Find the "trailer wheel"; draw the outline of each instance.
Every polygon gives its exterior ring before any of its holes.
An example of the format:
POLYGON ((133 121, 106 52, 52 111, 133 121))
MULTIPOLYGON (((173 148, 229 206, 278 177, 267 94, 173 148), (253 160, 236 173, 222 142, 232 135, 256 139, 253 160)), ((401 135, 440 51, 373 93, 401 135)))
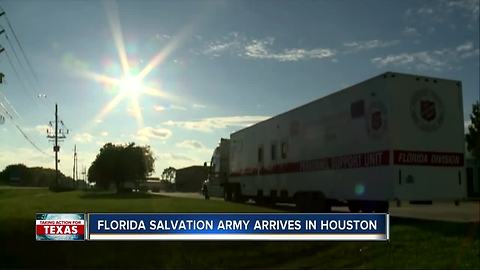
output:
POLYGON ((375 212, 376 207, 376 203, 372 201, 362 201, 364 200, 356 202, 358 203, 359 210, 363 213, 371 213, 375 212))
POLYGON ((357 201, 353 203, 355 203, 361 212, 366 213, 374 213, 372 212, 379 213, 387 213, 389 209, 389 205, 388 201, 357 201))
POLYGON ((267 197, 257 197, 254 199, 256 204, 260 206, 272 206, 274 203, 267 197))
POLYGON ((299 212, 320 212, 325 213, 331 211, 331 207, 330 202, 325 196, 322 192, 302 192, 296 194, 294 199, 296 207, 299 212))
POLYGON ((305 193, 298 193, 294 195, 294 200, 296 207, 297 211, 302 212, 307 212, 307 210, 308 202, 306 196, 308 195, 305 193))
POLYGON ((387 201, 379 201, 375 203, 375 205, 374 209, 375 213, 388 213, 389 209, 389 202, 387 201))
POLYGON ((359 202, 353 201, 348 201, 348 207, 350 211, 350 212, 355 213, 359 213, 360 211, 360 207, 358 203, 359 202))
POLYGON ((315 209, 316 210, 322 213, 327 213, 331 212, 331 203, 326 197, 323 193, 319 192, 321 193, 314 193, 313 198, 313 202, 315 209))
POLYGON ((296 195, 295 201, 297 209, 300 212, 315 212, 315 202, 313 198, 313 193, 309 192, 301 192, 296 195))
POLYGON ((208 187, 205 185, 203 185, 202 190, 202 194, 203 194, 205 199, 208 200, 210 197, 208 191, 208 187))
POLYGON ((225 185, 224 190, 224 201, 231 201, 232 199, 232 191, 230 186, 229 185, 225 185))
POLYGON ((243 197, 241 192, 241 188, 240 185, 234 185, 236 186, 232 186, 231 189, 232 198, 231 200, 235 202, 243 202, 243 197))

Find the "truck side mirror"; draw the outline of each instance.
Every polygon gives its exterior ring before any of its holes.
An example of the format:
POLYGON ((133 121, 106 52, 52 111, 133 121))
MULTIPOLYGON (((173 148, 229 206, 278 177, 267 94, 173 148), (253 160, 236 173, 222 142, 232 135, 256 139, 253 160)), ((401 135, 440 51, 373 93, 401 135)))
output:
POLYGON ((206 163, 205 161, 203 166, 206 167, 207 167, 207 161, 206 163))

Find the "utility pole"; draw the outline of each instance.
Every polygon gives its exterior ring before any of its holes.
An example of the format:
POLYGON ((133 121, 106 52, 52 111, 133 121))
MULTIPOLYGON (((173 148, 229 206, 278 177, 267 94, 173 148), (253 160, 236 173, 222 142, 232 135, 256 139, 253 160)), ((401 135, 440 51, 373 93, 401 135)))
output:
POLYGON ((89 185, 87 181, 87 176, 86 178, 87 173, 86 166, 84 165, 82 165, 82 169, 81 173, 83 177, 82 176, 83 180, 83 184, 82 182, 84 189, 89 189, 89 185))
POLYGON ((58 142, 58 106, 59 105, 55 104, 55 144, 53 150, 54 148, 55 156, 55 165, 56 177, 55 175, 56 183, 57 188, 59 184, 58 181, 58 153, 59 149, 58 142))
POLYGON ((76 182, 79 178, 78 177, 78 154, 76 150, 76 144, 75 146, 75 180, 76 182))
POLYGON ((47 138, 49 138, 51 142, 54 142, 53 150, 55 153, 55 169, 56 173, 55 176, 55 180, 56 188, 60 187, 59 186, 59 181, 58 164, 60 161, 58 158, 58 153, 60 149, 59 142, 66 138, 66 134, 68 134, 69 130, 64 128, 64 126, 63 121, 59 121, 58 116, 58 106, 59 105, 55 104, 55 120, 49 122, 50 127, 55 129, 54 130, 53 132, 51 129, 47 129, 47 138), (59 124, 60 122, 61 127, 59 130, 59 124))
POLYGON ((86 183, 86 168, 83 164, 82 169, 82 173, 81 171, 83 181, 86 183))
MULTIPOLYGON (((1 113, 0 115, 0 125, 4 124, 5 122, 5 118, 1 113)), ((0 73, 0 84, 3 84, 3 79, 5 75, 1 72, 0 73)), ((0 53, 4 51, 4 48, 0 48, 0 53)))
POLYGON ((74 181, 78 180, 78 176, 77 169, 78 171, 77 165, 78 167, 77 163, 77 159, 76 144, 74 147, 73 165, 73 170, 72 177, 74 181))

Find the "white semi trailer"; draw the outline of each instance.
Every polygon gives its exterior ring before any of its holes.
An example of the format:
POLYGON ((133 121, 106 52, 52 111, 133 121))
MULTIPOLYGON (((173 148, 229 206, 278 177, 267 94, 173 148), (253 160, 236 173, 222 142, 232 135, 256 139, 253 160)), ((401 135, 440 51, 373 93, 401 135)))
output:
POLYGON ((210 175, 205 185, 210 195, 223 195, 226 200, 242 201, 252 199, 259 203, 280 202, 295 202, 300 209, 326 211, 334 204, 347 204, 352 212, 388 212, 388 202, 392 200, 403 200, 416 201, 451 200, 457 202, 466 196, 466 185, 464 169, 464 129, 461 81, 387 72, 238 131, 231 134, 230 139, 222 139, 212 158, 210 175))

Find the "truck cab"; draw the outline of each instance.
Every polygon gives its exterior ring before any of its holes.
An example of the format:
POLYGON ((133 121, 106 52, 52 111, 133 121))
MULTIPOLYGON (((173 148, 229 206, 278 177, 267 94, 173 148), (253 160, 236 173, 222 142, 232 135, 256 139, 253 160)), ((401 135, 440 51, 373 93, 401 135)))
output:
POLYGON ((219 144, 215 149, 212 156, 208 172, 208 177, 204 182, 202 188, 202 193, 207 200, 210 196, 216 197, 224 197, 224 186, 228 183, 229 167, 229 154, 230 140, 222 138, 219 144))

